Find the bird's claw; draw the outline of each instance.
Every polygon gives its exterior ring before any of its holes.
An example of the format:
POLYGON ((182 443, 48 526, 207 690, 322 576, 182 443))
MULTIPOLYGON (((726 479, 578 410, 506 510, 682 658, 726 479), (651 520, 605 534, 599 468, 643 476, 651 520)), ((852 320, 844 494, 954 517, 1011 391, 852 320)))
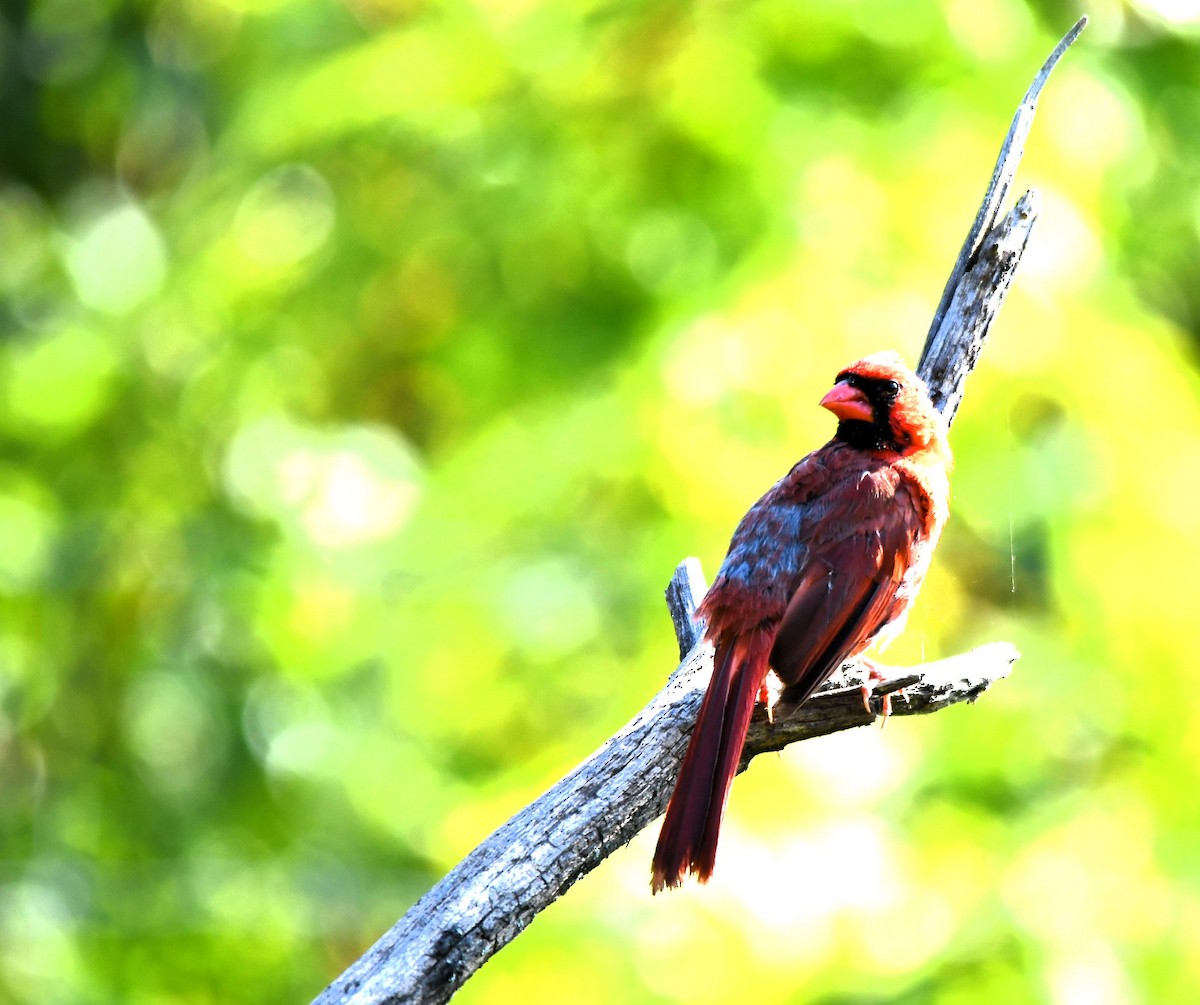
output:
MULTIPOLYGON (((889 677, 881 670, 880 665, 868 660, 861 660, 867 671, 867 678, 861 686, 864 710, 874 718, 875 713, 871 706, 871 699, 873 692, 873 683, 886 681, 889 677)), ((887 721, 891 714, 891 693, 886 693, 881 696, 880 717, 881 729, 885 727, 887 721)), ((903 689, 896 693, 903 694, 903 689)))
POLYGON ((768 722, 773 725, 773 710, 779 699, 783 689, 782 683, 773 670, 768 670, 758 693, 757 700, 765 706, 768 722))

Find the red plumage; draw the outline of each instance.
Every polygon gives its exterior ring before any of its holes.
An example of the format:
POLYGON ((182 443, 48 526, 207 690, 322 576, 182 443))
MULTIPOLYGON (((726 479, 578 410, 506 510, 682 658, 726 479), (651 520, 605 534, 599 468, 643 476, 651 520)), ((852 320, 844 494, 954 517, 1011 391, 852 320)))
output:
POLYGON ((706 638, 714 645, 714 670, 666 813, 652 867, 652 890, 678 886, 690 871, 703 883, 712 874, 720 825, 756 700, 771 668, 791 701, 805 701, 841 664, 862 651, 884 632, 898 631, 922 581, 948 512, 948 473, 951 462, 944 421, 931 403, 924 383, 892 352, 862 359, 843 370, 821 404, 840 418, 835 438, 800 461, 754 505, 738 525, 721 569, 697 612, 707 620, 706 638))

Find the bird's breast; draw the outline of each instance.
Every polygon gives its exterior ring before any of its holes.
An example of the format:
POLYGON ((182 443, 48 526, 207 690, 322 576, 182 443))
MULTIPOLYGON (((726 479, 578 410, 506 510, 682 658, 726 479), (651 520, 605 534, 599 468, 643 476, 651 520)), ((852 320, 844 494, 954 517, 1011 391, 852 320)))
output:
POLYGON ((900 485, 900 481, 894 469, 889 466, 861 471, 857 480, 857 490, 860 495, 864 495, 871 501, 880 502, 893 500, 900 485))

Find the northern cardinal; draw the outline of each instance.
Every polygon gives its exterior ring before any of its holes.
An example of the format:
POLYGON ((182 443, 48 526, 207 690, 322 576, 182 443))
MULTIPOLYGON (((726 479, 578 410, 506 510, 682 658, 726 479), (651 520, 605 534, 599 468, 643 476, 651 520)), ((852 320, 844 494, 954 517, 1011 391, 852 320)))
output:
POLYGON ((757 698, 769 699, 766 675, 773 669, 788 701, 803 702, 841 665, 881 636, 898 632, 925 575, 948 512, 950 455, 944 420, 934 407, 924 384, 893 352, 871 355, 843 369, 820 403, 840 420, 833 439, 801 460, 751 508, 739 523, 718 574, 696 613, 707 620, 706 639, 714 646, 714 669, 664 820, 652 866, 652 891, 679 886, 689 871, 704 883, 713 872, 719 829, 757 698))

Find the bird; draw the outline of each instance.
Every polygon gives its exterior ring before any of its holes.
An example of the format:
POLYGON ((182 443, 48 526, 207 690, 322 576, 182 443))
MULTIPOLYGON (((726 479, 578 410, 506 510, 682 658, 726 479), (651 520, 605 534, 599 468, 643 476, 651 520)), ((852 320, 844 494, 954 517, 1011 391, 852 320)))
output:
POLYGON ((652 892, 681 886, 689 873, 705 883, 712 875, 721 823, 756 701, 771 706, 774 696, 798 704, 810 697, 843 663, 899 632, 923 581, 948 515, 951 457, 944 418, 935 407, 924 382, 892 351, 869 355, 844 368, 819 403, 839 420, 832 440, 804 457, 754 504, 738 524, 716 578, 697 609, 713 652, 713 671, 667 809, 652 862, 652 892))

